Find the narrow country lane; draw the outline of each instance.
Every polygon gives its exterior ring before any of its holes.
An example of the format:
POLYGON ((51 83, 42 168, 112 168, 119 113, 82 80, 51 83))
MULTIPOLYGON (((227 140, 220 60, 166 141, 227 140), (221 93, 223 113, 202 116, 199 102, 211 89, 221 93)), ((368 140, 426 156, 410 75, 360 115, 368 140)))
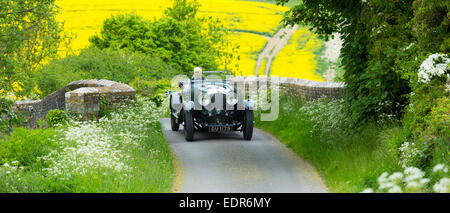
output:
POLYGON ((224 134, 195 132, 195 142, 185 142, 183 129, 180 125, 180 130, 175 132, 170 129, 170 119, 161 119, 163 131, 178 160, 182 171, 179 192, 221 192, 225 193, 258 192, 327 192, 326 188, 313 168, 286 147, 271 136, 256 128, 252 141, 246 141, 242 139, 242 133, 238 132, 224 134))

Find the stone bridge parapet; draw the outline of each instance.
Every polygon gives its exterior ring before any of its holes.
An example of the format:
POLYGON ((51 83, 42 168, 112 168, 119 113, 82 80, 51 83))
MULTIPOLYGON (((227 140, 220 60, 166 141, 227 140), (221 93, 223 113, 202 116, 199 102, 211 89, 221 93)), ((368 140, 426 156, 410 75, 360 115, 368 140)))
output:
POLYGON ((49 110, 55 109, 66 110, 70 113, 77 113, 83 115, 84 118, 88 119, 93 116, 97 117, 100 110, 100 102, 102 97, 113 105, 135 99, 136 92, 133 88, 125 84, 107 80, 78 80, 70 83, 64 87, 52 93, 41 100, 25 101, 17 101, 14 109, 25 114, 26 122, 26 126, 29 128, 38 128, 37 120, 44 119, 49 110))

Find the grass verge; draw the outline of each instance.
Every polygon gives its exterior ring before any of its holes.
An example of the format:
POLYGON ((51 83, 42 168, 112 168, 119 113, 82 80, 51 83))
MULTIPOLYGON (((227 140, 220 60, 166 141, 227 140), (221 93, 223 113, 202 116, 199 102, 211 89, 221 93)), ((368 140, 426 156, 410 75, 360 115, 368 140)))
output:
POLYGON ((341 101, 326 99, 322 99, 315 101, 306 101, 301 98, 292 97, 283 93, 280 97, 280 113, 278 119, 274 121, 265 121, 255 120, 256 127, 260 128, 272 134, 289 147, 300 156, 315 166, 321 176, 331 192, 360 192, 369 187, 373 187, 378 176, 386 171, 393 171, 399 168, 396 155, 390 151, 389 143, 386 139, 390 133, 389 129, 394 128, 396 124, 371 124, 364 126, 359 132, 352 132, 346 131, 346 120, 341 101))
POLYGON ((147 99, 139 99, 134 105, 130 105, 95 122, 78 122, 72 121, 67 125, 49 129, 28 130, 20 128, 0 142, 2 151, 0 155, 0 192, 171 192, 175 175, 174 166, 174 159, 169 146, 163 135, 159 119, 162 112, 154 103, 147 99), (45 135, 46 143, 36 140, 36 135, 45 135), (27 150, 41 150, 38 152, 24 152, 27 150))

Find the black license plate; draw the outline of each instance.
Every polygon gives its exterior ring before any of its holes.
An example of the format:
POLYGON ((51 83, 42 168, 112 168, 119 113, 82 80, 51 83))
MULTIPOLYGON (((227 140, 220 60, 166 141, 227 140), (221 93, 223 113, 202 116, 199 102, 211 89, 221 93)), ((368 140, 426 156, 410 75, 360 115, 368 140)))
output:
POLYGON ((209 132, 231 132, 233 130, 232 126, 209 126, 208 129, 209 132))

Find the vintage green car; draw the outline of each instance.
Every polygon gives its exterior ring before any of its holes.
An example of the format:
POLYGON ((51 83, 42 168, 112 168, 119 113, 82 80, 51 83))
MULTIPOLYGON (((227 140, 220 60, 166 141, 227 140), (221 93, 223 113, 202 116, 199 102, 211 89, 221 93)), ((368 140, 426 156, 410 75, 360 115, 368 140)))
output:
MULTIPOLYGON (((198 131, 219 132, 224 132, 241 131, 245 140, 251 140, 253 134, 254 118, 254 114, 253 110, 255 105, 254 101, 244 98, 243 91, 234 87, 230 80, 223 79, 195 80, 192 79, 188 80, 179 80, 178 85, 183 91, 170 94, 170 105, 171 127, 173 131, 178 131, 180 123, 184 125, 185 137, 187 141, 193 141, 194 137, 194 132, 198 131)), ((232 74, 228 71, 205 71, 202 73, 213 74, 232 74)))

